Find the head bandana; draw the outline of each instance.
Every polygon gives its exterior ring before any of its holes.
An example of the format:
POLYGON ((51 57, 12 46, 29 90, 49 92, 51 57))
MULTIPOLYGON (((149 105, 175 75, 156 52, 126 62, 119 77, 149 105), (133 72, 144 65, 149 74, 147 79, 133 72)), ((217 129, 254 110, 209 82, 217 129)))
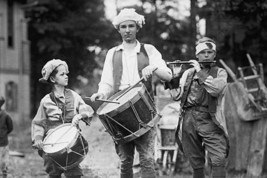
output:
POLYGON ((214 50, 216 53, 216 46, 213 42, 207 41, 199 43, 196 47, 196 54, 195 52, 196 55, 200 53, 202 50, 209 49, 214 50))
POLYGON ((42 73, 42 78, 39 79, 39 82, 43 83, 47 83, 47 81, 51 74, 54 70, 55 69, 60 65, 64 65, 66 68, 67 72, 69 72, 68 70, 68 66, 65 61, 63 61, 59 59, 53 59, 49 61, 44 65, 43 69, 42 67, 41 75, 42 73))
POLYGON ((145 25, 145 20, 143 15, 140 15, 134 11, 136 10, 132 8, 127 8, 122 10, 121 10, 119 14, 114 18, 113 23, 114 26, 117 30, 118 28, 120 23, 124 22, 125 21, 130 20, 135 21, 137 25, 138 25, 141 29, 144 23, 145 25))

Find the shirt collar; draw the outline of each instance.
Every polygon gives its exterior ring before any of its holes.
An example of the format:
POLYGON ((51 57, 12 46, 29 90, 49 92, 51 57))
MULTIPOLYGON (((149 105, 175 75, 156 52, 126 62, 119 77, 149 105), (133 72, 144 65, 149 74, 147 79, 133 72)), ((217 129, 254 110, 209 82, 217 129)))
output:
POLYGON ((54 92, 54 96, 59 99, 65 99, 65 95, 63 94, 59 94, 54 92))
MULTIPOLYGON (((136 53, 140 53, 141 44, 140 43, 137 39, 136 42, 137 40, 137 44, 134 49, 136 53)), ((123 44, 120 44, 116 49, 116 51, 123 50, 124 50, 124 48, 123 44)))

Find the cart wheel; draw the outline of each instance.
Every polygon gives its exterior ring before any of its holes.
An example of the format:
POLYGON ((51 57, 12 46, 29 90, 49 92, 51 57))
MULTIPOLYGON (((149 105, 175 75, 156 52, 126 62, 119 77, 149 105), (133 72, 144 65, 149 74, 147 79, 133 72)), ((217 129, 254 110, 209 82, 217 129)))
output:
POLYGON ((174 152, 172 151, 165 151, 163 157, 163 165, 162 163, 164 171, 166 174, 167 175, 173 175, 175 167, 175 165, 173 161, 174 152))

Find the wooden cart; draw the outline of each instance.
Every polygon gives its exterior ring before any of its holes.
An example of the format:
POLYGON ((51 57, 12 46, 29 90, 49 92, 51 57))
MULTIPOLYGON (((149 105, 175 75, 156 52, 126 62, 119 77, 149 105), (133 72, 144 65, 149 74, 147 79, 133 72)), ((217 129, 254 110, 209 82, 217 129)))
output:
POLYGON ((161 88, 157 88, 157 95, 155 98, 155 104, 158 111, 162 117, 157 126, 157 142, 155 150, 158 154, 158 157, 156 158, 157 162, 160 167, 160 170, 161 174, 169 175, 173 175, 175 168, 178 150, 178 146, 175 140, 175 133, 178 122, 179 116, 180 105, 179 102, 173 100, 167 90, 163 91, 165 89, 161 88))
POLYGON ((238 69, 239 75, 235 75, 227 65, 221 60, 220 61, 234 82, 229 84, 226 90, 225 103, 226 101, 225 109, 225 113, 229 135, 230 147, 227 169, 228 171, 228 178, 259 178, 266 177, 267 167, 267 107, 266 109, 267 103, 266 95, 267 91, 263 81, 264 81, 263 69, 262 64, 255 65, 248 53, 247 55, 250 65, 251 66, 239 67, 238 69), (247 72, 246 70, 250 70, 252 72, 247 72))

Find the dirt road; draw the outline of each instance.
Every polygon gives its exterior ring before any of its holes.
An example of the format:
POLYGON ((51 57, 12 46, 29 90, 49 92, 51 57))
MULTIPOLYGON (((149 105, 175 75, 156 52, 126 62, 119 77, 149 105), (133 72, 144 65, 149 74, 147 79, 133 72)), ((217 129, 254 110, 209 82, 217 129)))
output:
MULTIPOLYGON (((115 152, 114 144, 109 134, 105 130, 101 122, 95 117, 90 126, 85 126, 84 124, 80 124, 82 129, 82 133, 89 143, 89 151, 86 157, 81 164, 84 170, 84 178, 119 178, 119 161, 118 157, 115 152)), ((14 150, 23 153, 25 157, 11 156, 10 155, 9 178, 43 178, 47 177, 43 167, 43 161, 38 155, 36 151, 31 148, 30 133, 29 126, 27 130, 26 128, 22 133, 16 133, 11 135, 10 142, 10 150, 14 150)), ((172 178, 189 178, 189 175, 178 175, 176 176, 172 178)), ((159 176, 159 178, 169 178, 171 177, 165 176, 159 176)))

